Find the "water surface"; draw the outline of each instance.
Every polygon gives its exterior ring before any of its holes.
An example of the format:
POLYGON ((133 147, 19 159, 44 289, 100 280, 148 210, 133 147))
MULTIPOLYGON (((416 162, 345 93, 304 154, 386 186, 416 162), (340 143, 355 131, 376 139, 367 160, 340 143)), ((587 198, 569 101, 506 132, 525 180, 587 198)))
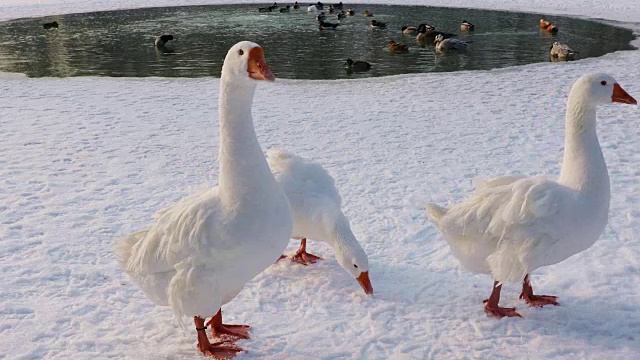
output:
MULTIPOLYGON (((538 29, 538 21, 545 15, 469 9, 415 6, 353 5, 357 16, 344 18, 336 31, 318 31, 315 14, 306 12, 306 6, 288 13, 258 13, 258 5, 229 5, 153 8, 74 14, 33 19, 21 19, 0 23, 0 71, 24 73, 31 77, 58 76, 142 76, 185 77, 218 76, 228 47, 241 40, 250 40, 261 44, 265 49, 267 60, 277 77, 301 79, 329 79, 391 75, 409 73, 488 69, 548 61, 548 50, 553 41, 565 42, 581 53, 579 58, 600 56, 610 52, 633 48, 629 44, 633 37, 630 30, 592 21, 554 16, 550 17, 561 30, 555 37, 538 29), (414 36, 403 35, 399 29, 404 25, 416 25, 422 22, 430 23, 440 30, 459 34, 459 38, 471 43, 471 50, 462 54, 436 54, 432 45, 422 46, 416 42, 414 36), (373 64, 373 69, 367 73, 351 74, 345 71, 343 64, 347 58, 366 60, 373 64), (177 39, 171 51, 159 51, 154 46, 155 35, 172 33, 177 39), (391 39, 411 45, 407 54, 389 54, 385 43, 391 39), (368 26, 371 19, 363 16, 364 9, 372 11, 376 20, 388 22, 388 29, 373 31, 368 26), (476 31, 471 33, 460 32, 459 25, 464 18, 476 24, 476 31), (59 28, 45 31, 41 24, 54 20, 60 24, 59 28)), ((327 21, 338 22, 336 15, 328 15, 327 21)))

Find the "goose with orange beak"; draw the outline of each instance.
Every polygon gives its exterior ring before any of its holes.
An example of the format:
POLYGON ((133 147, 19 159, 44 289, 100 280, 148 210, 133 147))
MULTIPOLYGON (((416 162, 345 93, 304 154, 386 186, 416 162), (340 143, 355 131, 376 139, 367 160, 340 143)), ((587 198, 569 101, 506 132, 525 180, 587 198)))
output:
POLYGON ((532 307, 542 307, 548 305, 558 305, 556 296, 534 294, 530 280, 530 273, 540 267, 556 264, 591 247, 602 233, 607 223, 610 203, 610 185, 607 167, 596 133, 596 107, 612 103, 637 104, 636 100, 625 91, 612 76, 602 73, 583 75, 574 83, 568 97, 565 121, 565 135, 564 156, 559 178, 554 180, 546 176, 508 176, 491 179, 482 184, 467 201, 448 208, 433 204, 427 204, 428 215, 443 234, 453 254, 468 271, 490 274, 494 280, 490 297, 484 301, 484 311, 487 315, 497 317, 522 317, 513 307, 509 308, 499 306, 502 283, 507 282, 522 282, 520 298, 532 307))
MULTIPOLYGON (((301 240, 301 245, 297 252, 290 257, 292 261, 305 265, 317 262, 322 258, 306 252, 307 238, 326 242, 334 249, 337 262, 358 282, 366 294, 373 294, 373 289, 369 276, 369 267, 367 255, 351 230, 349 222, 341 209, 341 198, 335 184, 334 180, 326 170, 320 165, 280 149, 271 149, 267 152, 269 165, 277 181, 281 186, 286 194, 291 206, 294 224, 291 238, 301 240)), ((287 257, 283 255, 281 259, 287 257)))
POLYGON ((178 318, 189 317, 194 321, 199 350, 206 355, 216 358, 229 358, 243 350, 232 341, 249 338, 249 326, 223 324, 221 307, 236 297, 245 284, 275 262, 285 249, 290 239, 292 224, 291 212, 287 198, 271 173, 255 133, 251 112, 253 98, 257 84, 261 81, 274 81, 275 77, 266 63, 262 48, 255 43, 244 41, 232 46, 225 57, 220 80, 219 111, 220 136, 219 155, 219 185, 187 197, 157 213, 155 223, 142 230, 119 239, 115 251, 118 262, 131 279, 157 305, 170 306, 178 318), (217 341, 210 342, 207 332, 208 325, 217 341))

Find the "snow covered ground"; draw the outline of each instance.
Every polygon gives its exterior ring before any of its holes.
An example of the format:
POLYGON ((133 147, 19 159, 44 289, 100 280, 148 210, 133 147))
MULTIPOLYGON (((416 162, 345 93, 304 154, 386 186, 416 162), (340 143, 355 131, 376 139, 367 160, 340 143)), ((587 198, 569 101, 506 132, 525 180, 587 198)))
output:
MULTIPOLYGON (((473 189, 473 179, 506 174, 557 174, 562 151, 564 106, 570 84, 585 72, 611 72, 631 95, 640 98, 640 51, 628 51, 570 63, 548 63, 491 71, 426 74, 344 81, 283 81, 259 86, 254 106, 256 129, 263 148, 282 147, 322 163, 335 177, 354 231, 369 254, 374 295, 369 297, 337 264, 327 246, 312 242, 309 250, 328 259, 308 268, 282 260, 252 281, 224 310, 226 322, 252 324, 252 339, 238 343, 248 351, 237 359, 344 359, 441 359, 484 358, 639 359, 640 355, 640 131, 640 110, 634 106, 613 105, 600 108, 599 134, 612 179, 611 219, 601 239, 590 249, 562 263, 535 271, 532 281, 537 292, 560 296, 561 306, 534 310, 518 300, 519 285, 503 288, 503 306, 516 306, 525 319, 492 319, 483 315, 482 300, 489 295, 492 279, 463 272, 423 210, 426 201, 457 202, 473 189)), ((154 306, 116 266, 112 248, 115 239, 150 223, 154 211, 217 181, 217 79, 102 78, 32 79, 0 74, 0 359, 198 359, 193 328, 178 328, 170 309, 154 306)), ((639 30, 640 2, 627 0, 613 2, 563 0, 415 0, 402 2, 528 10, 556 14, 571 14, 624 22, 624 26, 639 30)), ((4 0, 0 6, 1 19, 60 13, 167 4, 216 3, 212 1, 4 0)))

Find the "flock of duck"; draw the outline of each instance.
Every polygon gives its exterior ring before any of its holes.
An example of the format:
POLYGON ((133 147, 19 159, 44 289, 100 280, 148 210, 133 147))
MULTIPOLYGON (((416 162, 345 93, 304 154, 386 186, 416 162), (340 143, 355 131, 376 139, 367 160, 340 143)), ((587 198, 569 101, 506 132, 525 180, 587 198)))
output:
MULTIPOLYGON (((433 44, 437 53, 452 51, 467 51, 470 47, 470 43, 456 38, 456 34, 436 30, 435 26, 426 23, 422 23, 417 26, 401 26, 401 34, 414 36, 419 45, 433 44)), ((318 12, 316 18, 318 30, 335 30, 341 25, 341 21, 347 17, 356 16, 356 10, 352 8, 345 9, 342 2, 326 6, 319 0, 316 4, 312 4, 307 7, 307 12, 314 13, 318 12), (327 21, 329 15, 335 16, 338 22, 331 22, 327 21)), ((565 44, 558 42, 553 42, 549 49, 549 56, 551 61, 562 61, 573 60, 578 53, 565 44)), ((258 8, 258 12, 273 12, 288 13, 302 8, 297 1, 291 6, 280 7, 274 2, 271 6, 258 8)), ((367 71, 373 66, 364 60, 355 60, 348 59, 345 64, 349 70, 358 72, 367 71)), ((392 53, 404 53, 409 51, 409 46, 393 40, 388 40, 387 49, 392 53)), ((557 34, 559 30, 556 24, 545 19, 540 19, 540 29, 551 34, 557 34)), ((387 28, 387 23, 372 18, 368 27, 374 30, 382 30, 387 28)), ((475 31, 475 25, 464 19, 460 25, 460 30, 468 33, 475 31)), ((371 11, 365 9, 363 16, 369 18, 375 17, 371 11)))
MULTIPOLYGON (((353 233, 348 219, 341 210, 341 198, 333 179, 325 169, 316 163, 281 149, 269 149, 266 160, 255 133, 251 112, 255 90, 259 81, 274 81, 275 77, 265 61, 263 49, 253 42, 243 41, 231 47, 225 58, 221 73, 219 101, 219 185, 187 197, 157 213, 155 223, 142 230, 117 240, 115 250, 119 265, 154 303, 171 307, 178 317, 188 316, 194 319, 199 351, 214 358, 230 358, 242 350, 234 341, 249 338, 249 326, 223 324, 221 307, 234 299, 246 283, 283 257, 283 252, 292 238, 302 240, 299 249, 290 259, 306 266, 321 259, 307 252, 307 239, 327 241, 333 248, 337 262, 360 284, 366 294, 373 294, 367 255, 353 233), (206 331, 209 326, 214 340, 210 341, 206 331)), ((529 273, 540 267, 557 263, 590 247, 602 233, 608 218, 610 191, 608 172, 596 133, 596 106, 613 103, 638 104, 609 74, 597 73, 583 76, 572 86, 567 103, 564 157, 559 178, 512 176, 494 178, 482 184, 468 200, 448 208, 435 204, 426 205, 427 214, 442 233, 453 254, 465 268, 473 272, 490 274, 494 280, 491 293, 484 306, 486 314, 497 317, 521 317, 516 309, 499 307, 501 287, 504 282, 521 282, 523 286, 520 298, 533 307, 558 304, 556 296, 534 294, 529 273)))

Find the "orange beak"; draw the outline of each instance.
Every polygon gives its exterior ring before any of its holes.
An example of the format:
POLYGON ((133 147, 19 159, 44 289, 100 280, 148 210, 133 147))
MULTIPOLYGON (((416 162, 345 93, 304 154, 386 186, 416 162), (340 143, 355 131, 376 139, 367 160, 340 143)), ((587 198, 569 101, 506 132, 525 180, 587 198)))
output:
POLYGON ((616 102, 620 103, 631 104, 637 105, 637 101, 630 95, 617 83, 615 83, 612 98, 612 102, 616 102))
POLYGON ((367 295, 369 295, 373 294, 373 288, 370 281, 368 273, 368 271, 364 272, 362 272, 357 278, 358 283, 359 283, 364 290, 367 295))
POLYGON ((260 80, 275 81, 275 76, 271 71, 264 58, 264 53, 262 47, 255 47, 250 50, 248 58, 248 66, 247 70, 250 77, 256 80, 260 80))

